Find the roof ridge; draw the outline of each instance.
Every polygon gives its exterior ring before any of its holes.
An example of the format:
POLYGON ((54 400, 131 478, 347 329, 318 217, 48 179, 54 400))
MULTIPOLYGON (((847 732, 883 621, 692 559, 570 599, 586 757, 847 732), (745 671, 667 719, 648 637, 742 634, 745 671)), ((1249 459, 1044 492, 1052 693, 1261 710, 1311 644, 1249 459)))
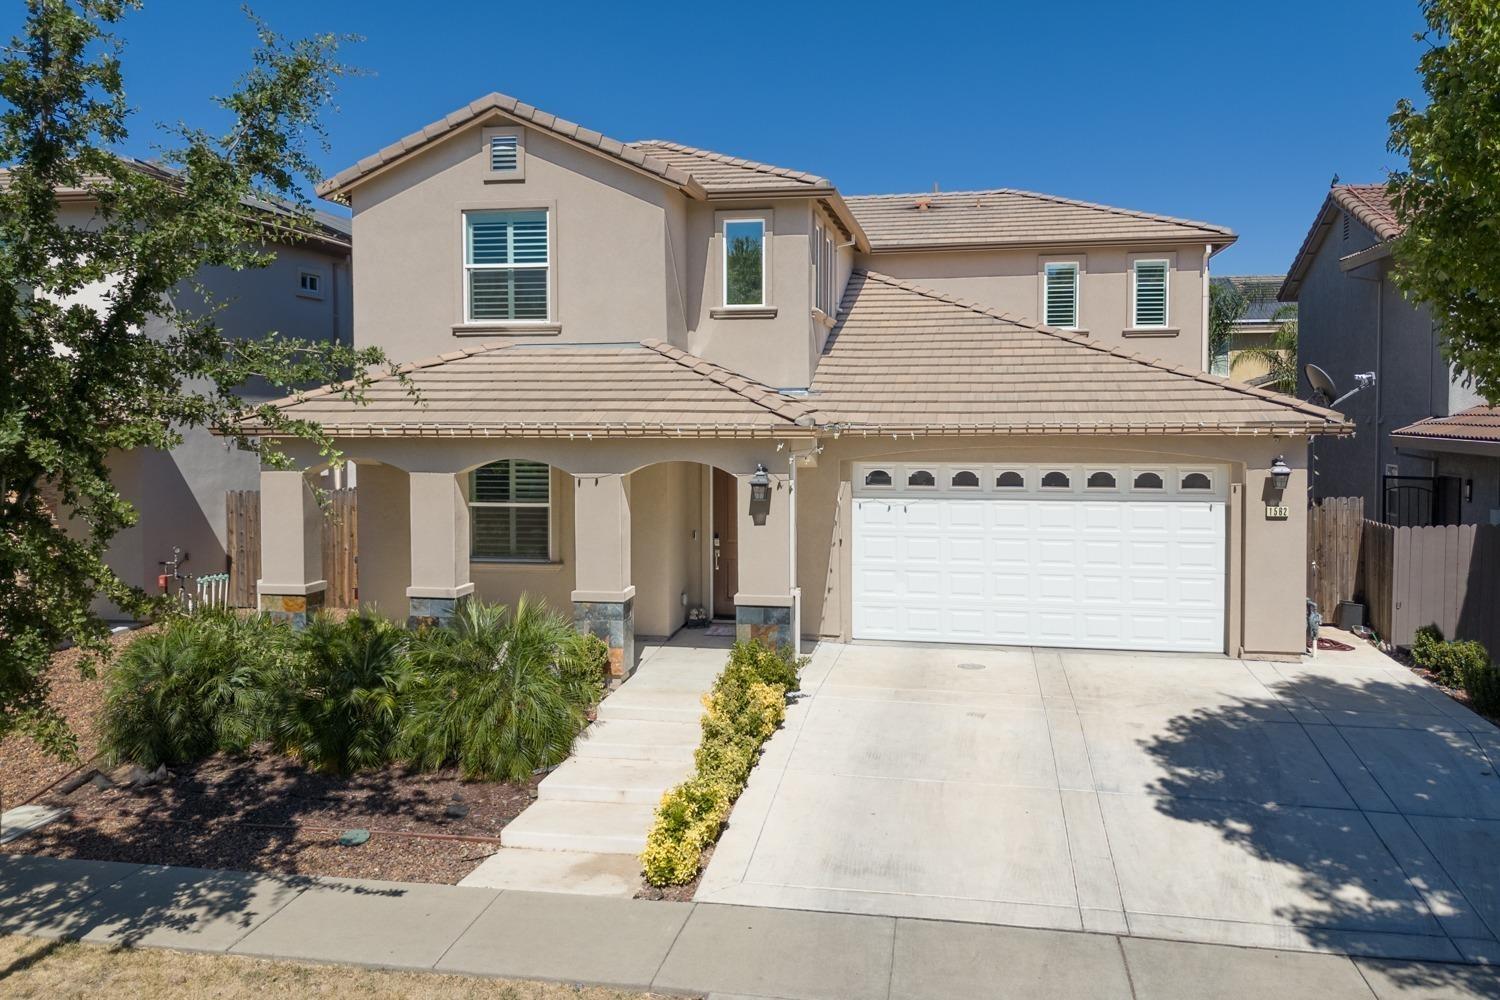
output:
POLYGON ((989 189, 860 195, 845 195, 846 202, 877 199, 921 198, 998 195, 1011 195, 1102 211, 1127 217, 1195 227, 1230 236, 1235 235, 1232 229, 1198 220, 1172 216, 1075 199, 1062 196, 1016 188, 995 188, 989 189))
POLYGON ((315 191, 320 197, 335 198, 342 188, 428 144, 443 139, 489 113, 498 112, 526 122, 536 127, 641 169, 698 196, 703 194, 700 183, 688 173, 668 163, 650 156, 626 143, 536 108, 508 95, 495 91, 479 98, 365 157, 315 186, 315 191))
POLYGON ((1329 197, 1352 214, 1363 224, 1373 231, 1383 243, 1401 235, 1400 222, 1394 218, 1394 206, 1390 203, 1387 191, 1384 184, 1348 184, 1336 185, 1331 188, 1329 197), (1392 211, 1388 216, 1363 198, 1364 193, 1379 194, 1392 211))
POLYGON ((667 140, 653 139, 631 141, 628 146, 648 146, 664 148, 689 155, 751 170, 832 187, 832 182, 823 176, 765 163, 667 140))
POLYGON ((898 288, 1100 352, 1148 367, 1188 377, 1246 395, 1272 402, 1301 413, 1344 422, 1342 414, 1292 397, 1232 381, 1225 377, 1181 366, 1168 365, 1160 359, 1151 359, 1104 344, 1084 334, 1072 332, 1049 326, 969 300, 962 299, 877 272, 855 267, 851 274, 864 276, 890 286, 898 288))
POLYGON ((749 377, 692 354, 658 339, 653 338, 640 341, 641 346, 655 352, 663 357, 704 377, 775 415, 794 423, 815 413, 813 408, 749 377), (746 383, 744 388, 729 384, 733 379, 746 383), (763 390, 758 394, 749 393, 748 388, 763 390), (768 402, 768 398, 774 398, 775 403, 768 402))

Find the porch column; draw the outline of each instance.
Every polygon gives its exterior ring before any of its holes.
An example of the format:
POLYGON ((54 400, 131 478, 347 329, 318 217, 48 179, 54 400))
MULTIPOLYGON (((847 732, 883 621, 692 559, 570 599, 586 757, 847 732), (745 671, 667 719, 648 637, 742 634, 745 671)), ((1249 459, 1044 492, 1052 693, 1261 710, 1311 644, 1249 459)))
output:
POLYGON ((631 581, 631 492, 628 474, 575 475, 574 479, 575 587, 572 596, 576 628, 602 638, 609 646, 610 670, 613 677, 626 677, 635 670, 634 609, 635 588, 631 581))
POLYGON ((309 482, 300 470, 276 470, 262 469, 260 475, 261 576, 257 583, 259 610, 275 619, 290 621, 296 629, 305 626, 309 618, 323 607, 327 582, 323 575, 321 530, 323 515, 309 482))
POLYGON ((414 628, 423 625, 445 623, 474 589, 470 576, 470 515, 462 474, 414 472, 409 475, 411 529, 410 534, 411 585, 406 588, 409 605, 408 626, 414 628))
POLYGON ((770 474, 770 501, 752 503, 751 475, 737 475, 738 543, 738 588, 734 598, 736 609, 736 638, 740 641, 757 641, 773 649, 795 648, 798 628, 796 602, 791 575, 793 529, 790 482, 786 474, 770 474))

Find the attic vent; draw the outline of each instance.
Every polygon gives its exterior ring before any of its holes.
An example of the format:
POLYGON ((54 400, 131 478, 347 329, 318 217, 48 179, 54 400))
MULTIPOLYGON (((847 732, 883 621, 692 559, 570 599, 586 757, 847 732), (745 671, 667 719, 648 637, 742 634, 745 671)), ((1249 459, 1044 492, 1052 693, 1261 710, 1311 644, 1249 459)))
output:
POLYGON ((516 170, 518 165, 518 137, 514 135, 495 135, 490 138, 489 145, 489 162, 491 171, 503 171, 507 172, 516 170))
POLYGON ((916 200, 913 206, 916 209, 920 211, 926 211, 931 209, 932 205, 931 199, 926 197, 921 197, 916 200))
POLYGON ((1342 241, 1347 242, 1350 237, 1350 217, 1348 211, 1342 213, 1342 241))

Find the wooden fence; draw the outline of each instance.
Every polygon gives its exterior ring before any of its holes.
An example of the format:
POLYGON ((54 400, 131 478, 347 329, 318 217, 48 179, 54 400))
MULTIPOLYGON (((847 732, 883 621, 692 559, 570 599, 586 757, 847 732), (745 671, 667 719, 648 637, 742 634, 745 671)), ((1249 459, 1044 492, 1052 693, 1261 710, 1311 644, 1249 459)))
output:
POLYGON ((1420 527, 1397 527, 1366 520, 1363 527, 1360 591, 1369 610, 1370 624, 1383 639, 1401 646, 1410 645, 1417 627, 1436 623, 1447 638, 1479 640, 1493 652, 1500 652, 1500 526, 1463 525, 1420 527))
POLYGON ((1354 600, 1358 588, 1360 560, 1364 518, 1364 500, 1358 497, 1328 498, 1310 509, 1307 524, 1307 555, 1308 563, 1307 596, 1316 603, 1324 621, 1333 621, 1339 602, 1354 600))
MULTIPOLYGON (((351 488, 331 491, 322 526, 323 571, 328 583, 325 599, 326 607, 356 608, 358 601, 358 514, 357 491, 351 488)), ((257 607, 256 582, 260 576, 261 538, 260 496, 258 491, 227 491, 226 496, 226 522, 228 530, 229 602, 236 607, 257 607)))

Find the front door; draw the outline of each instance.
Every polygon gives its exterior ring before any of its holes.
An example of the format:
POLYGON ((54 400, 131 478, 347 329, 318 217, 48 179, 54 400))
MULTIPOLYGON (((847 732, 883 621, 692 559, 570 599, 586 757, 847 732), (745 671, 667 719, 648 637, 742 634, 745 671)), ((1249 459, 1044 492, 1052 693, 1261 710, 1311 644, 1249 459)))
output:
POLYGON ((737 590, 737 481, 735 477, 716 468, 713 472, 712 494, 713 498, 713 617, 734 619, 735 615, 734 597, 737 590))

